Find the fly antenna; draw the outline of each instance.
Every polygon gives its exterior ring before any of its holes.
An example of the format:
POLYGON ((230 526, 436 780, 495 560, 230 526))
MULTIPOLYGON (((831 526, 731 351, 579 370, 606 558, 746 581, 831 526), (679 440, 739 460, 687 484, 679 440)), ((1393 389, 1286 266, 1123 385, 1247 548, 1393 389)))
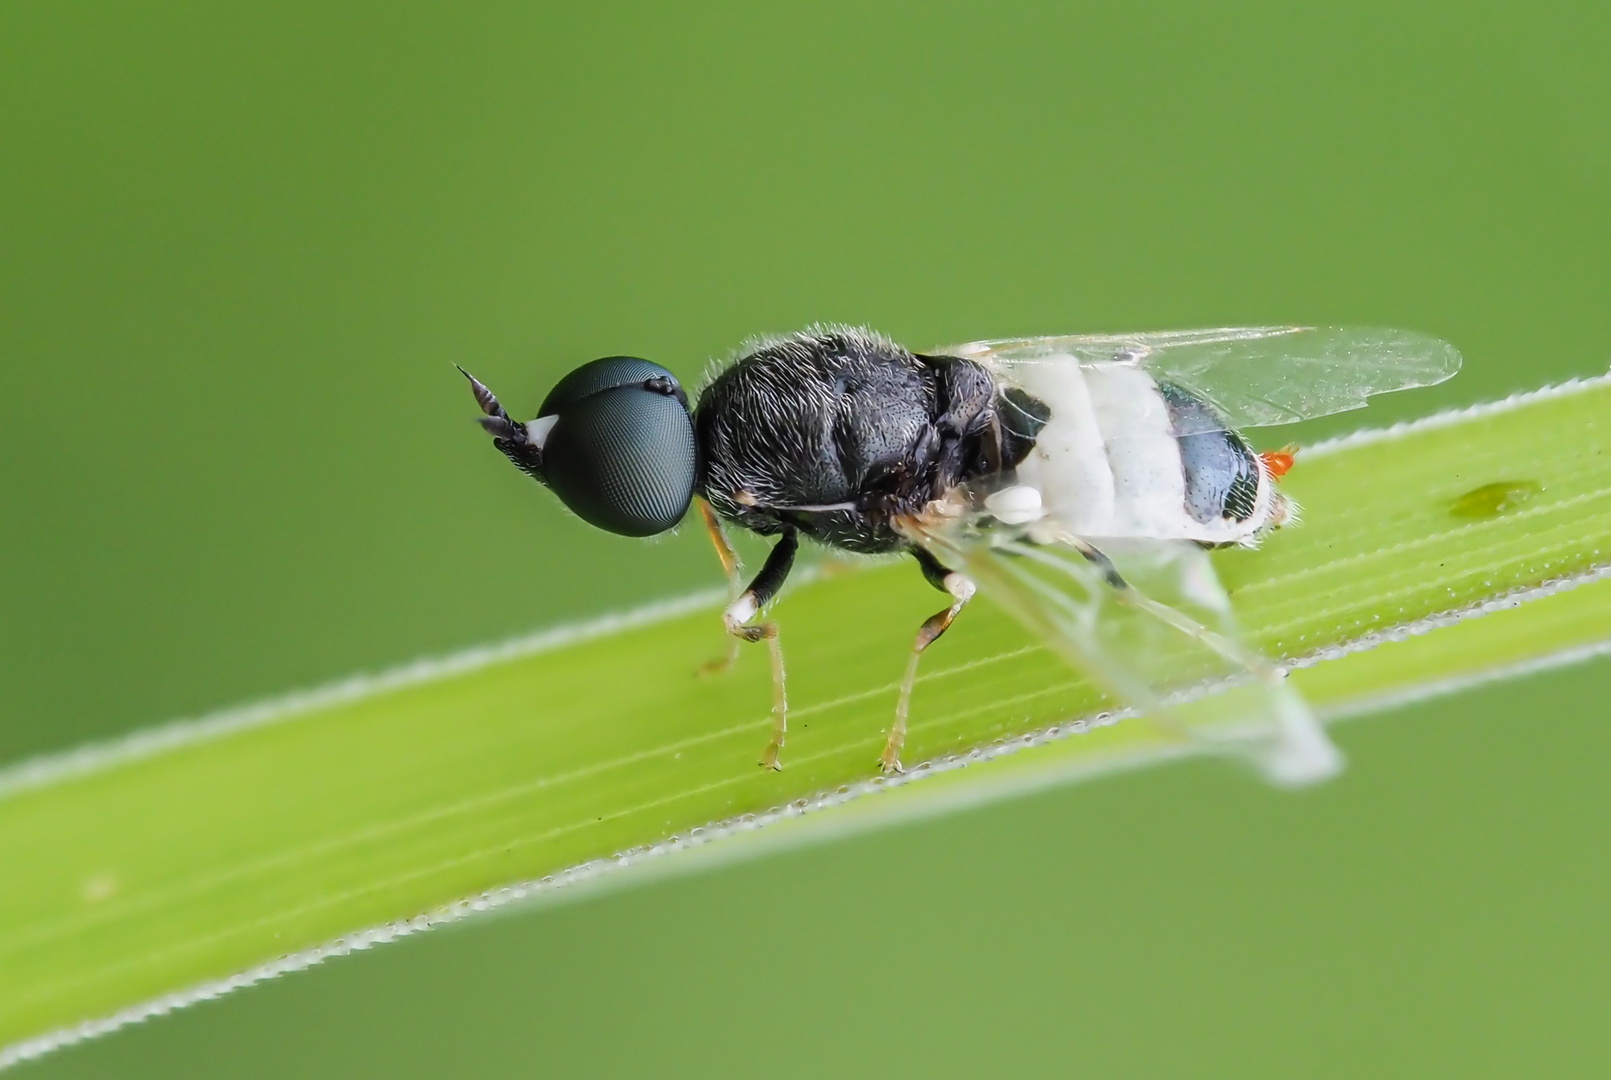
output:
POLYGON ((485 415, 477 419, 481 426, 494 437, 518 442, 524 440, 524 428, 512 421, 499 401, 489 388, 456 363, 456 367, 470 383, 475 400, 485 415))
POLYGON ((509 420, 508 415, 495 396, 487 387, 457 363, 455 366, 465 377, 469 382, 478 405, 487 416, 509 420))

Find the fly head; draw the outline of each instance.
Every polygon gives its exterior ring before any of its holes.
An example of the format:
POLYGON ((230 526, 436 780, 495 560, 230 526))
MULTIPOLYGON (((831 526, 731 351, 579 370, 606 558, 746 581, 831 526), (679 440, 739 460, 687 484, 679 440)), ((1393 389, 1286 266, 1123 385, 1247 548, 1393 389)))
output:
POLYGON ((569 373, 551 390, 533 421, 513 422, 491 391, 465 372, 484 415, 479 422, 493 437, 494 445, 520 469, 546 485, 580 518, 606 531, 629 536, 650 536, 674 527, 687 510, 694 491, 698 455, 686 394, 674 376, 662 367, 640 358, 619 356, 594 360, 569 373))

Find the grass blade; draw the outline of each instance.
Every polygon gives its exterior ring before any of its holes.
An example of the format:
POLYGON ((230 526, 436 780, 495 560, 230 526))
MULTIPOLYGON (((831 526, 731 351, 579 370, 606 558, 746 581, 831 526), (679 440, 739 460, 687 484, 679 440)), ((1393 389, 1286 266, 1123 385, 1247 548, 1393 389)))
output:
MULTIPOLYGON (((320 959, 319 947, 370 926, 386 928, 337 947, 360 946, 470 909, 454 900, 605 864, 618 852, 661 852, 752 814, 792 819, 794 806, 835 806, 802 819, 836 827, 1167 755, 1146 725, 1075 723, 1107 705, 999 612, 979 603, 932 654, 915 699, 906 760, 933 781, 902 785, 888 798, 848 801, 883 786, 871 780, 910 633, 936 600, 908 566, 824 576, 787 594, 778 610, 791 667, 792 730, 781 775, 754 768, 769 725, 766 662, 753 654, 725 679, 698 680, 694 669, 724 648, 712 598, 360 683, 295 702, 0 774, 0 1046, 0 1065, 171 1005, 236 984, 234 973, 269 974, 320 959)), ((1302 457, 1286 488, 1306 506, 1305 527, 1280 533, 1262 551, 1215 554, 1243 623, 1268 652, 1310 664, 1294 676, 1320 708, 1336 715, 1591 649, 1611 638, 1611 583, 1596 577, 1611 561, 1611 459, 1603 444, 1611 384, 1603 378, 1340 443, 1302 457)))

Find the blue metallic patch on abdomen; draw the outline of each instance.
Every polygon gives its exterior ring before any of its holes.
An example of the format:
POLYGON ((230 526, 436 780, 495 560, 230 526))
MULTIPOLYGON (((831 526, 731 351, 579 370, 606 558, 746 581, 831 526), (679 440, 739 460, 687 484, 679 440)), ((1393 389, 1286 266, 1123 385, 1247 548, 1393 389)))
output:
POLYGON ((1260 473, 1253 449, 1242 436, 1218 419, 1218 414, 1205 402, 1174 385, 1160 384, 1160 391, 1176 425, 1196 433, 1177 437, 1185 486, 1185 509, 1198 523, 1209 524, 1229 519, 1240 522, 1250 519, 1256 510, 1260 473), (1212 418, 1219 430, 1205 430, 1204 418, 1212 418))

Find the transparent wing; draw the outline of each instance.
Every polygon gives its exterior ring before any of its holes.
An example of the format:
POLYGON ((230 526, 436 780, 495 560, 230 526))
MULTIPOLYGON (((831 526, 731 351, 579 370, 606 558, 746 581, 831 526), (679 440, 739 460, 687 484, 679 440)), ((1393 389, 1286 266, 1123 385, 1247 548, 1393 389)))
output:
POLYGON ((1068 363, 1091 365, 1119 364, 1142 369, 1157 382, 1175 385, 1208 402, 1223 420, 1219 424, 1204 415, 1188 422, 1182 435, 1223 426, 1236 428, 1283 424, 1363 407, 1372 395, 1439 383, 1458 373, 1462 357, 1452 345, 1430 336, 1403 330, 1351 327, 1260 327, 977 341, 935 352, 976 360, 1011 382, 1031 385, 1053 374, 1045 369, 1068 363))
POLYGON ((1095 553, 1078 543, 1038 545, 1010 532, 974 533, 965 527, 922 528, 914 538, 946 565, 958 569, 1074 667, 1117 699, 1137 708, 1172 737, 1214 752, 1231 752, 1249 759, 1273 782, 1291 787, 1328 778, 1341 768, 1341 758, 1312 712, 1275 665, 1244 644, 1235 625, 1230 604, 1205 551, 1195 544, 1171 541, 1133 541, 1095 553))

